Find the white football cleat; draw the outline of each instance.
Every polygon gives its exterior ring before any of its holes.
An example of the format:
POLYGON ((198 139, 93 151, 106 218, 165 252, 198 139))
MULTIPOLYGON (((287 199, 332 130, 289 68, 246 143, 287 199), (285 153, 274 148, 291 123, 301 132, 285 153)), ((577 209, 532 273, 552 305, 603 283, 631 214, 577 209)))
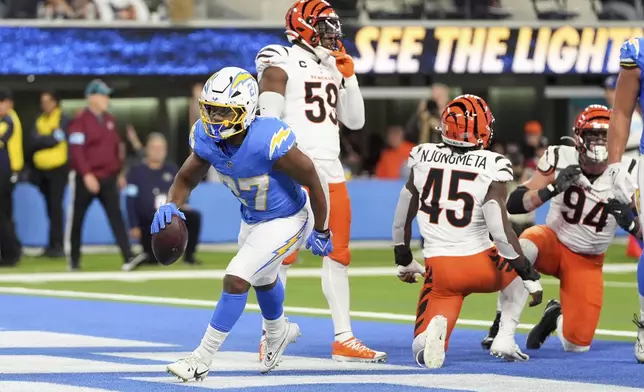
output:
POLYGON ((490 355, 498 357, 510 362, 521 361, 529 361, 529 356, 521 351, 519 347, 514 340, 515 339, 509 337, 505 338, 497 336, 494 340, 490 348, 490 355))
POLYGON ((193 354, 189 356, 181 359, 167 366, 167 372, 174 375, 184 382, 194 379, 198 381, 205 379, 209 371, 209 364, 207 364, 199 357, 193 354))
POLYGON ((259 361, 263 363, 265 353, 267 348, 266 336, 266 332, 262 330, 262 335, 260 340, 259 349, 259 361))
POLYGON ((638 363, 644 363, 644 322, 640 321, 636 315, 634 315, 633 323, 636 325, 638 329, 637 338, 634 349, 634 353, 638 363))
POLYGON ((300 330, 298 324, 289 322, 286 318, 283 333, 278 336, 273 338, 268 333, 266 336, 266 346, 262 363, 260 370, 260 373, 265 373, 269 372, 277 366, 281 360, 286 348, 290 343, 294 343, 299 336, 301 336, 300 330))
POLYGON ((435 315, 429 323, 425 332, 426 336, 425 344, 423 354, 424 366, 430 369, 436 369, 442 367, 445 359, 445 343, 447 332, 447 319, 441 315, 435 315))

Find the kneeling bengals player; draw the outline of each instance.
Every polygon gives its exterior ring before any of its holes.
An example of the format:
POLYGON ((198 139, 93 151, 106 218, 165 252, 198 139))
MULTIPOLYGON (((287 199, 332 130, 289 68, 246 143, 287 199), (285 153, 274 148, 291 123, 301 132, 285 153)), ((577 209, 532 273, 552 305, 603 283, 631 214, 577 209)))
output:
MULTIPOLYGON (((618 225, 637 237, 641 237, 640 224, 630 206, 621 204, 613 198, 611 179, 606 171, 608 155, 606 147, 610 110, 603 105, 590 105, 579 114, 573 127, 575 146, 550 146, 538 162, 538 170, 530 179, 511 194, 507 203, 507 210, 512 214, 519 214, 534 210, 552 198, 545 225, 538 225, 524 231, 520 238, 521 247, 525 255, 539 272, 556 277, 560 280, 560 302, 553 299, 547 305, 541 320, 528 335, 526 345, 527 349, 539 349, 550 334, 557 330, 565 351, 584 352, 589 350, 599 318, 602 305, 603 289, 602 267, 606 250, 613 240, 618 225)), ((503 326, 504 310, 497 313, 498 335, 494 324, 482 344, 495 346, 496 340, 513 331, 505 331, 512 326, 503 326)), ((637 174, 637 160, 623 157, 622 163, 635 183, 637 174)), ((501 295, 520 296, 505 289, 501 295)))
MULTIPOLYGON (((532 306, 541 303, 542 291, 538 274, 522 254, 518 239, 508 220, 505 205, 507 194, 506 183, 513 180, 512 165, 504 156, 483 149, 488 146, 493 134, 494 118, 485 100, 473 95, 462 95, 450 102, 442 114, 441 133, 444 144, 422 144, 414 148, 409 158, 410 176, 406 185, 401 191, 396 211, 393 232, 395 256, 399 279, 411 283, 416 281, 415 273, 424 273, 424 281, 417 309, 413 353, 418 365, 439 369, 443 364, 447 345, 465 297, 471 293, 489 293, 498 291, 508 286, 518 286, 523 293, 525 287, 533 296, 532 306), (424 243, 425 268, 413 260, 410 248, 411 224, 416 215, 424 243), (490 233, 496 245, 490 239, 490 233)), ((510 358, 524 355, 513 341, 509 346, 498 349, 510 358)))

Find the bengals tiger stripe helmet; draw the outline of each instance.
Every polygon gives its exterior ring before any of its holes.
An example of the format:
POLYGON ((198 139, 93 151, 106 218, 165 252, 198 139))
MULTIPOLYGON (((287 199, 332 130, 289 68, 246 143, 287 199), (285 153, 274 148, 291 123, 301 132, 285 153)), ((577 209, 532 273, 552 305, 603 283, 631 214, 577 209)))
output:
POLYGON ((493 137, 494 127, 494 117, 486 102, 482 98, 475 95, 466 94, 457 97, 448 103, 441 116, 441 124, 440 129, 443 142, 446 144, 457 147, 474 148, 485 148, 489 146, 493 137))
POLYGON ((314 48, 320 45, 330 50, 340 50, 339 40, 342 36, 342 26, 338 16, 327 0, 298 0, 289 9, 285 18, 287 36, 291 42, 298 41, 312 48, 314 48))
POLYGON ((573 127, 575 146, 579 154, 579 162, 583 171, 588 174, 595 175, 599 175, 603 173, 607 166, 608 157, 607 144, 607 139, 611 110, 602 105, 588 105, 577 117, 573 127))

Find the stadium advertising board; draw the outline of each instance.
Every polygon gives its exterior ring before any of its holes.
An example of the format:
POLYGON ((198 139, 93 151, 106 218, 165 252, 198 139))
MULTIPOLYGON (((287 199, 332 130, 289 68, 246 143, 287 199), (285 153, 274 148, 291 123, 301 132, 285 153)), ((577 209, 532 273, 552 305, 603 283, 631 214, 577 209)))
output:
MULTIPOLYGON (((485 26, 477 27, 433 26, 388 26, 347 27, 346 47, 355 56, 357 72, 364 74, 462 73, 477 74, 610 74, 618 71, 619 48, 624 40, 644 33, 642 28, 626 27, 521 27, 485 26)), ((172 75, 206 75, 221 67, 235 65, 253 71, 255 54, 265 45, 278 43, 287 44, 282 28, 172 27, 117 28, 93 27, 18 27, 0 26, 0 57, 0 75, 147 75, 151 76, 172 75)))
POLYGON ((642 28, 614 27, 598 27, 575 28, 571 26, 534 28, 530 27, 514 28, 496 26, 492 27, 401 27, 388 26, 384 27, 364 27, 356 31, 354 39, 358 59, 356 65, 358 73, 392 74, 425 73, 516 74, 609 74, 619 72, 619 52, 621 44, 631 37, 642 35, 642 28))

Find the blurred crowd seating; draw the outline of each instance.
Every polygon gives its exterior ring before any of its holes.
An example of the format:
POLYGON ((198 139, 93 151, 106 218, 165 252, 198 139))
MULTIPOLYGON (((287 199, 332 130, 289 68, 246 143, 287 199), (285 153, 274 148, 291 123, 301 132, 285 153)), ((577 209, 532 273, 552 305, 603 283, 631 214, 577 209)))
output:
MULTIPOLYGON (((374 20, 438 20, 478 19, 489 20, 505 19, 521 21, 540 20, 566 20, 584 22, 591 22, 599 20, 644 20, 644 0, 332 0, 331 3, 345 19, 374 20)), ((278 0, 253 0, 260 5, 254 8, 263 12, 250 12, 246 1, 233 2, 221 0, 0 0, 0 18, 25 19, 73 19, 111 21, 118 20, 155 21, 167 19, 171 2, 176 2, 180 8, 190 10, 195 19, 227 19, 232 16, 252 19, 277 20, 282 18, 281 13, 267 12, 275 8, 286 8, 292 1, 278 0)))

